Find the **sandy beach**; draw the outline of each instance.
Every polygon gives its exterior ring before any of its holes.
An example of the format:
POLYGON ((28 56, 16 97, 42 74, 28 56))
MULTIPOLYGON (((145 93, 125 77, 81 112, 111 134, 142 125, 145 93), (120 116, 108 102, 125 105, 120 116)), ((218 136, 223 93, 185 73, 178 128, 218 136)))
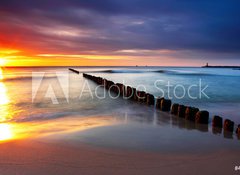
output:
POLYGON ((240 163, 239 157, 240 151, 232 150, 218 150, 205 154, 192 154, 182 153, 178 154, 164 153, 157 153, 115 150, 96 147, 83 144, 73 145, 66 143, 62 144, 56 143, 50 143, 39 140, 19 140, 0 144, 0 175, 34 175, 57 174, 70 175, 84 174, 88 175, 95 174, 139 174, 143 175, 148 174, 199 174, 222 174, 222 175, 238 173, 238 172, 234 170, 235 165, 239 165, 240 163))
MULTIPOLYGON (((114 120, 113 116, 102 116, 88 117, 77 120, 79 118, 63 118, 54 120, 55 128, 52 132, 43 132, 46 128, 50 128, 54 125, 43 123, 39 126, 37 134, 2 142, 0 144, 0 174, 3 175, 59 175, 72 175, 85 174, 83 175, 108 174, 132 174, 140 175, 151 174, 180 174, 187 175, 196 174, 203 175, 217 174, 221 175, 238 173, 234 168, 240 164, 240 151, 237 146, 239 142, 235 139, 227 139, 221 136, 214 135, 210 132, 203 132, 199 130, 190 131, 187 129, 169 128, 177 133, 168 133, 169 123, 172 116, 166 114, 159 117, 161 123, 152 131, 152 125, 137 124, 131 121, 118 121, 114 120), (152 148, 155 146, 159 147, 154 149, 146 149, 150 146, 152 148), (64 126, 66 127, 60 132, 58 130, 64 126), (75 125, 78 129, 70 129, 75 125), (163 137, 167 137, 167 142, 163 137), (200 138, 205 136, 206 139, 200 138), (196 138, 194 140, 191 135, 196 138)), ((32 132, 37 129, 34 127, 27 132, 32 132)), ((176 122, 183 126, 181 120, 176 122)))

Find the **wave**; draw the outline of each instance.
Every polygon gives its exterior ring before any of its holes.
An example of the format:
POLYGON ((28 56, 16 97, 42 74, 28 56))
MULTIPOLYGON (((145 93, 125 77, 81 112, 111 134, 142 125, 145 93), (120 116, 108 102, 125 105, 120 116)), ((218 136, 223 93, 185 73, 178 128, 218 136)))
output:
POLYGON ((194 76, 208 76, 215 75, 217 74, 213 74, 201 72, 192 72, 178 71, 165 71, 167 72, 163 72, 170 75, 179 75, 194 76))
POLYGON ((11 122, 26 122, 41 121, 50 120, 64 117, 76 115, 79 115, 79 112, 60 112, 56 113, 49 113, 37 114, 25 117, 26 118, 21 118, 11 119, 10 123, 11 122))
POLYGON ((107 70, 97 71, 87 72, 90 73, 112 73, 110 74, 119 73, 157 73, 173 75, 189 75, 198 76, 215 75, 213 74, 198 72, 183 71, 173 70, 166 70, 160 69, 162 70, 107 70))
POLYGON ((89 73, 147 73, 156 72, 163 73, 167 71, 165 70, 102 70, 100 71, 96 71, 86 72, 89 73))
POLYGON ((96 71, 86 72, 89 73, 144 73, 149 71, 139 70, 102 70, 100 71, 96 71))
MULTIPOLYGON (((32 76, 18 76, 14 77, 5 77, 1 80, 0 81, 5 82, 9 81, 13 81, 28 80, 32 80, 32 76)), ((44 79, 49 79, 54 78, 57 76, 45 76, 44 79)), ((40 76, 38 77, 33 77, 36 78, 42 78, 40 76)))

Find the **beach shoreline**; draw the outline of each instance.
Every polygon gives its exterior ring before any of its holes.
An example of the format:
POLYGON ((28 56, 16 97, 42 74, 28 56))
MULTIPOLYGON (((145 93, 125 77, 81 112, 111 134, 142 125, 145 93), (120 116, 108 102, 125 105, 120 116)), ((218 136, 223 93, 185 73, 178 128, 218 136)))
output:
POLYGON ((238 156, 240 151, 232 150, 217 150, 213 152, 204 154, 187 154, 183 153, 179 154, 167 153, 156 153, 132 151, 125 151, 103 148, 82 144, 75 145, 74 147, 69 144, 50 143, 43 141, 26 139, 24 140, 13 141, 0 144, 0 169, 1 175, 12 175, 14 174, 25 175, 60 174, 129 174, 160 174, 158 173, 168 174, 234 174, 234 167, 240 164, 238 156))

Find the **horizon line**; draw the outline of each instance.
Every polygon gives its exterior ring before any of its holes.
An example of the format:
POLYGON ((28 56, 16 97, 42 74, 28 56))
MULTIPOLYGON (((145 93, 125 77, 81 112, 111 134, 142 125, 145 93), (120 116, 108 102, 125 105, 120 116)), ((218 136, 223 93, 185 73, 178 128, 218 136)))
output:
POLYGON ((51 65, 47 65, 45 66, 0 66, 0 68, 23 68, 34 67, 38 68, 36 67, 203 67, 201 66, 163 66, 157 65, 159 66, 153 65, 155 66, 150 65, 144 66, 131 66, 127 65, 129 66, 124 65, 116 66, 108 66, 110 65, 103 66, 83 66, 77 65, 79 66, 74 65, 70 66, 66 65, 59 65, 61 66, 55 65, 57 66, 51 65))

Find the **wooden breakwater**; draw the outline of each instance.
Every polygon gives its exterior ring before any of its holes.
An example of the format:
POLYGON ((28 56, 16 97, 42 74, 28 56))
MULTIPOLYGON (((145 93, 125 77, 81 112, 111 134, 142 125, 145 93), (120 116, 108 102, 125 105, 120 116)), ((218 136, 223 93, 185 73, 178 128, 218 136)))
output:
MULTIPOLYGON (((144 91, 140 91, 133 87, 129 86, 125 86, 124 84, 118 83, 115 84, 113 81, 108 80, 101 77, 98 77, 84 73, 83 72, 83 77, 88 79, 94 81, 96 84, 101 85, 108 90, 113 92, 119 95, 124 97, 124 99, 127 99, 139 102, 147 105, 154 106, 155 108, 165 112, 170 112, 170 113, 186 120, 187 120, 200 124, 204 124, 208 125, 209 121, 209 112, 204 110, 199 110, 198 108, 175 103, 173 105, 171 100, 160 97, 156 98, 151 94, 144 91)), ((219 116, 213 116, 212 123, 213 130, 218 133, 221 133, 224 128, 224 132, 228 132, 228 133, 232 134, 234 130, 234 122, 228 119, 223 120, 223 118, 219 116)), ((239 124, 236 128, 236 133, 239 139, 240 139, 240 126, 239 124)))
POLYGON ((80 72, 74 69, 70 68, 69 69, 69 70, 75 73, 79 74, 80 72))

